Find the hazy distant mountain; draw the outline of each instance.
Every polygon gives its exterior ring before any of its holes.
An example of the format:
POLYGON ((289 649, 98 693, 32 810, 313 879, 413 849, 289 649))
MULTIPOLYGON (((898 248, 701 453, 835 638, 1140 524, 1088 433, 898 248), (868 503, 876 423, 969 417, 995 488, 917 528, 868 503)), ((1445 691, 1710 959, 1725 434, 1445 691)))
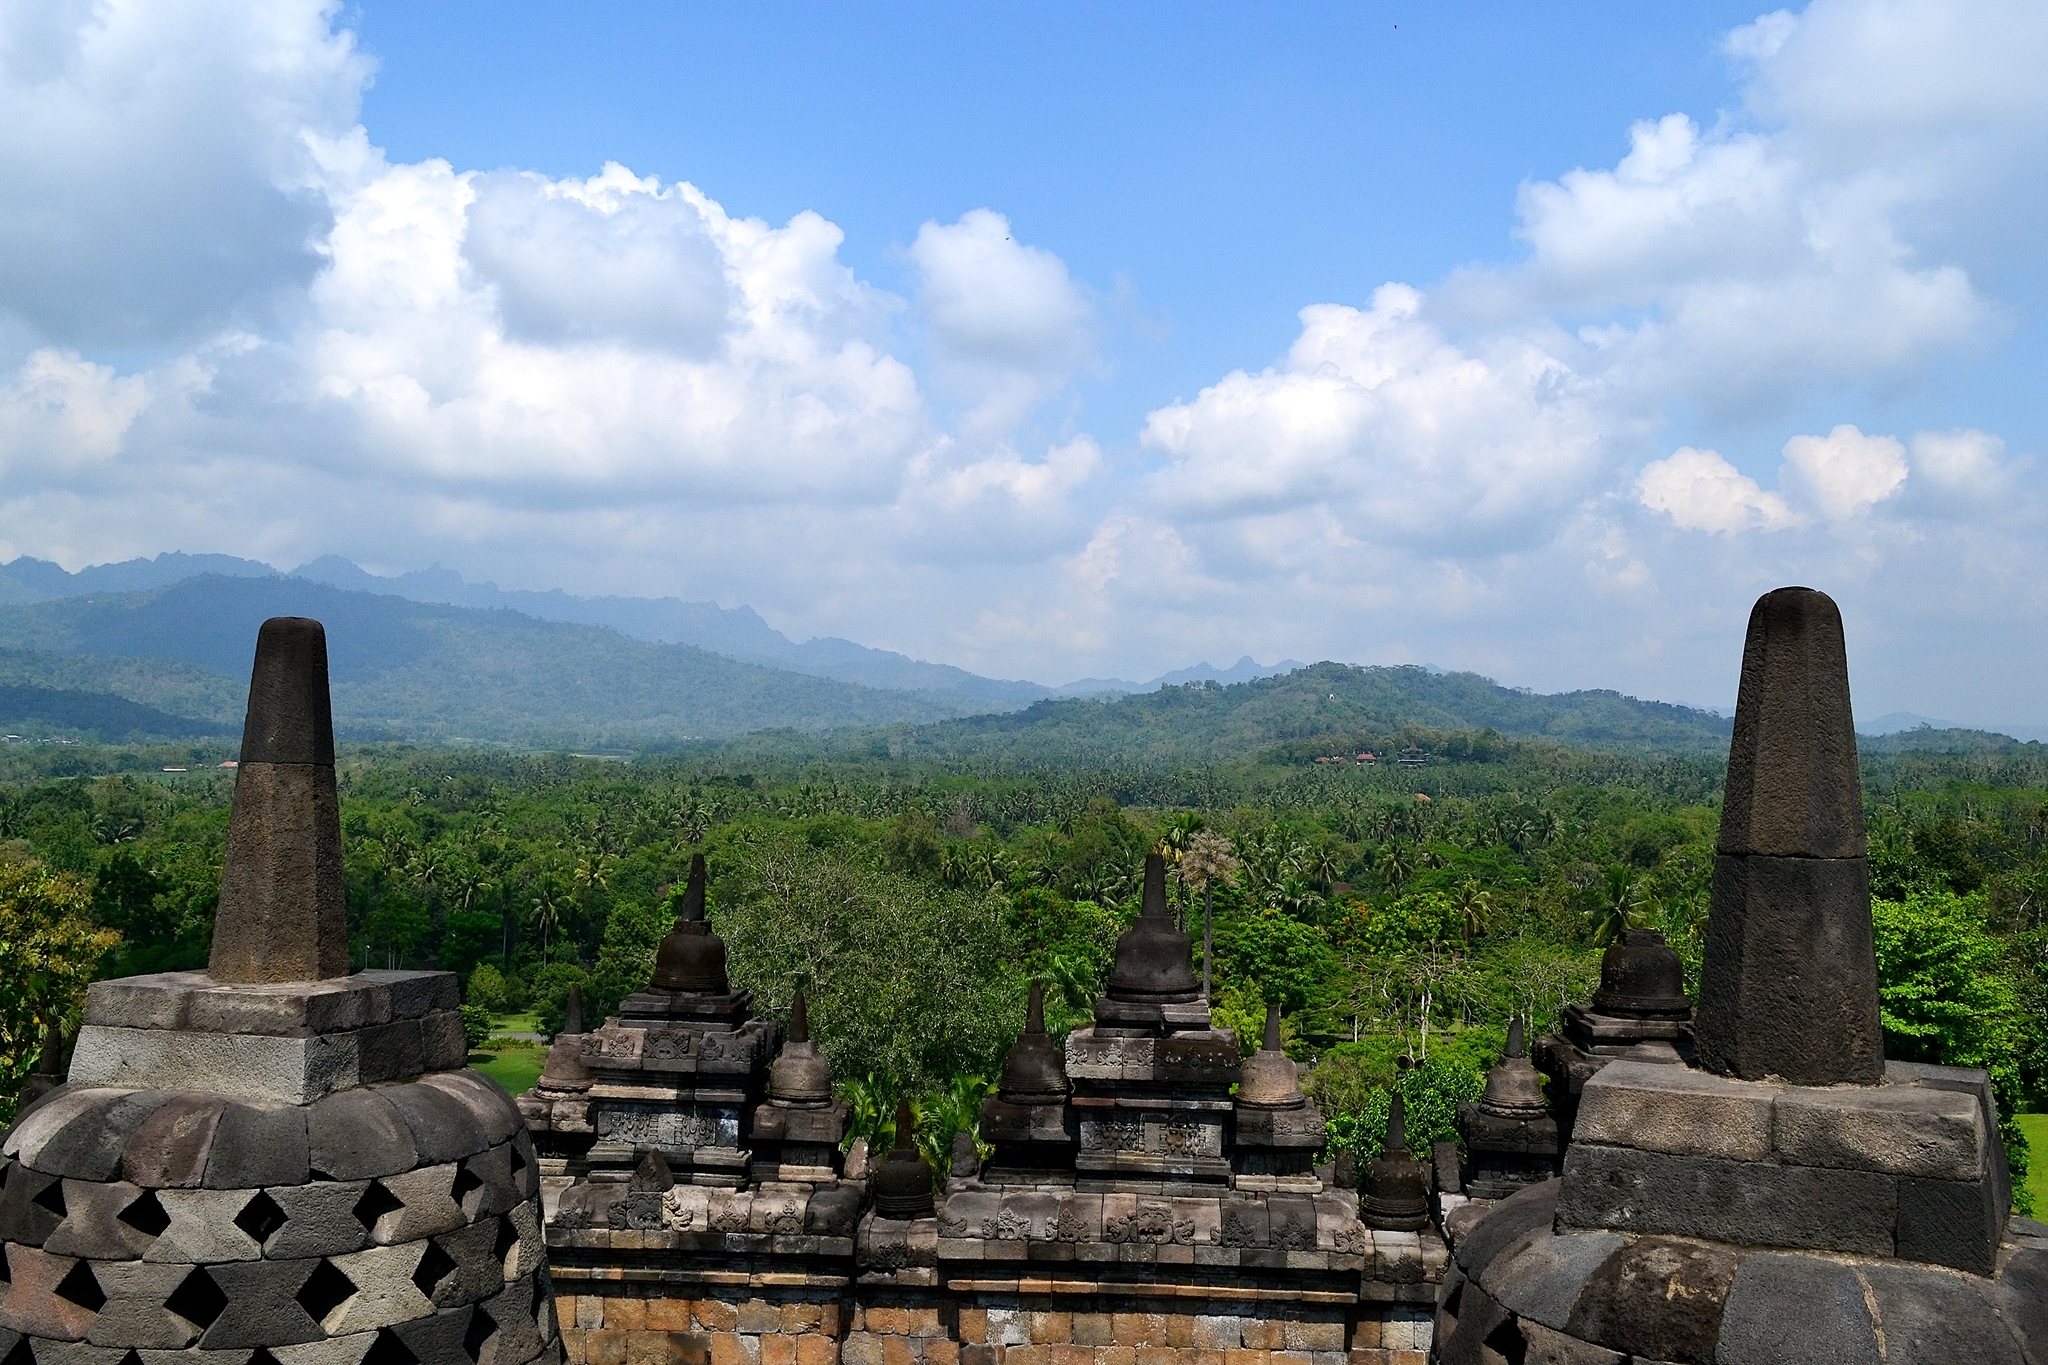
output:
POLYGON ((400 597, 347 591, 301 578, 204 575, 149 592, 73 596, 0 608, 0 645, 18 673, 33 659, 57 656, 170 661, 234 679, 236 725, 257 628, 266 617, 283 614, 313 615, 327 624, 336 724, 344 735, 430 740, 490 740, 528 745, 620 748, 778 727, 807 730, 931 720, 974 713, 981 705, 957 694, 875 689, 734 660, 696 647, 633 640, 609 628, 539 620, 523 613, 413 602, 400 597))
POLYGON ((1287 659, 1270 666, 1259 665, 1248 654, 1230 668, 1220 669, 1206 662, 1164 674, 1144 683, 1118 679, 1089 678, 1077 680, 1051 690, 1053 695, 1064 698, 1100 697, 1119 694, 1137 694, 1194 681, 1209 681, 1231 684, 1284 674, 1306 666, 1299 661, 1287 659))

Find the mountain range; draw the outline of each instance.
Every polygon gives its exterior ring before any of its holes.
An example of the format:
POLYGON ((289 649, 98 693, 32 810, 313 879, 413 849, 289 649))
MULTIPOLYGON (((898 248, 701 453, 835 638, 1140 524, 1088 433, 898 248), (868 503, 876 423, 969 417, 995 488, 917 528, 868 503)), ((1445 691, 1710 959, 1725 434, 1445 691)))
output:
MULTIPOLYGON (((1390 734, 1405 726, 1469 729, 1588 745, 1692 746, 1725 744, 1730 722, 1723 714, 1596 691, 1540 696, 1471 674, 1416 667, 1356 668, 1339 664, 1197 665, 1142 683, 1088 678, 1061 688, 990 678, 833 638, 792 642, 750 609, 706 602, 500 590, 439 568, 384 579, 334 556, 286 573, 234 556, 169 554, 77 571, 26 557, 0 567, 0 732, 117 741, 231 736, 239 731, 251 647, 259 622, 272 615, 311 615, 327 622, 337 730, 345 737, 623 751, 779 729, 800 732, 915 726, 924 753, 1018 758, 1056 752, 1096 762, 1189 758, 1333 736, 1390 734)), ((1893 729, 1922 717, 1881 717, 1893 729)))

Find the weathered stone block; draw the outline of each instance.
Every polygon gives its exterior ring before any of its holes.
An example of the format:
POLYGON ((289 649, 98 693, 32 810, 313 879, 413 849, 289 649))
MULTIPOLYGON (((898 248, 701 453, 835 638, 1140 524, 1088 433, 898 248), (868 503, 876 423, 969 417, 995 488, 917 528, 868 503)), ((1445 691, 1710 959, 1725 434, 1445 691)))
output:
POLYGON ((1812 1257, 1765 1253, 1748 1256, 1738 1269, 1728 1293, 1718 1332, 1717 1361, 1730 1365, 1776 1365, 1784 1359, 1795 1324, 1825 1324, 1827 1337, 1801 1343, 1811 1356, 1844 1365, 1879 1365, 1884 1358, 1869 1317, 1864 1288, 1853 1267, 1812 1257))
POLYGON ((128 1182, 100 1183, 92 1180, 66 1180, 61 1184, 66 1217, 42 1244, 49 1253, 101 1260, 124 1260, 141 1255, 154 1240, 155 1234, 120 1216, 144 1197, 144 1190, 128 1182))
POLYGON ((1990 1182, 1931 1180, 1908 1177, 1898 1181, 1898 1210, 1896 1230, 1896 1254, 1902 1258, 1949 1266, 1983 1276, 1991 1276, 2008 1210, 1996 1204, 1990 1182))
POLYGON ((1649 1235, 1613 1253, 1591 1279, 1565 1329, 1570 1334, 1656 1361, 1714 1361, 1722 1310, 1740 1260, 1734 1248, 1649 1235))
POLYGON ((310 1167, 330 1180, 352 1180, 382 1176, 413 1168, 420 1160, 411 1131, 382 1090, 354 1089, 331 1095, 312 1105, 307 1116, 310 1167))
POLYGON ((327 1262, 307 1260, 303 1261, 258 1261, 208 1266, 208 1273, 227 1298, 226 1306, 200 1339, 199 1346, 207 1350, 281 1346, 320 1340, 326 1334, 297 1299, 309 1281, 327 1262))
POLYGON ((1774 1165, 1680 1156, 1574 1142, 1567 1155, 1557 1210, 1557 1227, 1673 1234, 1739 1244, 1891 1255, 1898 1201, 1895 1178, 1874 1173, 1774 1165))
POLYGON ((1783 1087, 1739 1080, 1682 1067, 1618 1060, 1610 1063, 1587 1083, 1580 1099, 1573 1140, 1655 1151, 1753 1162, 1768 1159, 1772 1151, 1774 1105, 1783 1087))
POLYGON ((81 1180, 102 1181, 117 1176, 123 1149, 133 1134, 171 1096, 158 1090, 120 1094, 79 1113, 48 1138, 31 1163, 40 1171, 81 1180))
POLYGON ((1489 1294, 1515 1314, 1561 1331, 1570 1319, 1583 1286, 1624 1242, 1619 1234, 1608 1232, 1554 1234, 1547 1225, 1529 1230, 1508 1247, 1482 1277, 1489 1294))
POLYGON ((49 1254, 37 1248, 16 1244, 5 1247, 11 1284, 0 1302, 0 1326, 26 1335, 68 1342, 83 1341, 92 1323, 95 1310, 80 1303, 62 1291, 75 1269, 91 1263, 49 1254))
MULTIPOLYGON (((1916 1086, 1884 1085, 1873 1087, 1788 1088, 1777 1096, 1772 1144, 1781 1160, 1798 1165, 1839 1167, 1951 1181, 1983 1179, 1987 1133, 1975 1095, 1916 1086)), ((1587 1087, 1589 1095, 1605 1077, 1605 1072, 1587 1087)))
POLYGON ((158 1201, 169 1218, 169 1223, 144 1253, 142 1260, 160 1263, 206 1264, 260 1259, 263 1248, 235 1220, 257 1195, 251 1190, 167 1189, 157 1192, 158 1201))
POLYGON ((1970 1362, 1974 1365, 2020 1365, 2023 1356, 2007 1322, 1995 1311, 1992 1283, 1976 1276, 1933 1274, 1911 1266, 1896 1263, 1859 1266, 1875 1319, 1883 1328, 1886 1361, 1970 1362))
POLYGON ((1721 856, 1716 863, 1696 1023, 1696 1054, 1703 1069, 1751 1080, 1773 1078, 1800 1085, 1877 1084, 1884 1070, 1866 860, 1859 858, 1721 856))
POLYGON ((285 1223, 263 1243, 264 1256, 274 1259, 304 1259, 358 1251, 368 1244, 368 1233, 353 1213, 370 1182, 358 1181, 313 1181, 304 1185, 273 1187, 265 1192, 285 1214, 285 1223))
POLYGON ((295 1105, 231 1103, 219 1118, 203 1184, 210 1189, 250 1189, 254 1187, 302 1184, 308 1179, 310 1168, 306 1110, 295 1105))
POLYGON ((439 1086, 420 1082, 386 1087, 379 1092, 395 1108, 410 1131, 422 1162, 435 1163, 455 1161, 483 1150, 491 1145, 483 1124, 479 1123, 469 1106, 439 1086))
POLYGON ((378 1333, 367 1332, 276 1348, 271 1352, 282 1365, 360 1365, 378 1339, 378 1333))
POLYGON ((70 1076, 76 1084, 190 1089, 216 1094, 296 1105, 359 1083, 354 1035, 346 1033, 304 1037, 179 1033, 85 1025, 74 1047, 70 1076))

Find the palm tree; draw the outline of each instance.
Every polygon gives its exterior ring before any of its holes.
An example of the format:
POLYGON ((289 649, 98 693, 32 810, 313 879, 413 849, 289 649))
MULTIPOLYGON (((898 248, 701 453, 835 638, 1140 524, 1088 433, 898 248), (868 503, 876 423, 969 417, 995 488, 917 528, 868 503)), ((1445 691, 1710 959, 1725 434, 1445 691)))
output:
POLYGON ((1229 840, 1205 830, 1192 835, 1174 870, 1183 885, 1202 890, 1204 905, 1203 965, 1202 995, 1205 1000, 1210 996, 1213 929, 1213 888, 1216 883, 1233 884, 1240 865, 1229 840))
POLYGON ((549 961, 549 945, 552 934, 560 929, 562 904, 553 884, 542 883, 530 905, 529 917, 542 937, 543 965, 549 961))
POLYGON ((1374 861, 1374 866, 1384 884, 1390 889, 1398 889, 1413 873, 1413 859, 1402 843, 1390 842, 1381 847, 1374 861))
POLYGON ((1622 933, 1636 926, 1636 919, 1647 902, 1647 897, 1641 880, 1632 869, 1625 866, 1616 866, 1608 869, 1595 894, 1597 899, 1591 912, 1596 922, 1593 940, 1595 946, 1604 946, 1618 941, 1622 933))
POLYGON ((1464 943, 1469 948, 1472 942, 1484 929, 1491 916, 1492 894, 1481 888, 1475 880, 1467 879, 1454 895, 1454 905, 1460 917, 1464 943))

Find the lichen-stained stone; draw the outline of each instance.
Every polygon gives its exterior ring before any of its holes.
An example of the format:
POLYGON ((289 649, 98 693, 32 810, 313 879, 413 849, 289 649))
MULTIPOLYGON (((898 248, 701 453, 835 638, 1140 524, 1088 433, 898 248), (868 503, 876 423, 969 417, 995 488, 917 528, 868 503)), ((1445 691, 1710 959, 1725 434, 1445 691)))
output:
POLYGON ((245 1189, 212 1190, 158 1190, 157 1197, 171 1221, 143 1255, 144 1260, 161 1263, 204 1264, 260 1259, 263 1247, 235 1220, 258 1192, 245 1189))
POLYGON ((90 1262, 51 1255, 37 1248, 17 1244, 6 1247, 10 1286, 0 1302, 0 1326, 34 1337, 73 1342, 84 1340, 105 1295, 91 1276, 90 1262))
POLYGON ((113 1262, 95 1266, 96 1280, 108 1297, 88 1332, 88 1340, 98 1345, 181 1350, 195 1342, 217 1313, 225 1298, 201 1268, 185 1265, 159 1265, 137 1262, 113 1262))
POLYGON ((1522 1319, 1513 1325, 1521 1334, 1522 1355, 1518 1357, 1525 1365, 1629 1365, 1629 1358, 1617 1352, 1575 1340, 1558 1331, 1527 1319, 1522 1319))
POLYGON ((857 1228, 862 1196, 857 1188, 843 1185, 822 1189, 812 1195, 806 1210, 804 1230, 807 1234, 828 1237, 851 1237, 857 1228))
POLYGON ((30 1164, 45 1172, 80 1180, 103 1181, 118 1177, 123 1149, 134 1133, 153 1112, 172 1097, 162 1091, 138 1091, 117 1096, 110 1101, 80 1112, 46 1140, 30 1164))
POLYGON ((230 1102, 223 1096, 199 1094, 179 1094, 154 1110, 132 1134, 123 1151, 121 1174, 125 1180, 147 1187, 195 1187, 201 1185, 219 1121, 230 1102))
POLYGON ((409 1319, 431 1315, 434 1307, 413 1278, 431 1242, 416 1242, 405 1245, 372 1248, 328 1259, 355 1286, 356 1293, 322 1319, 320 1324, 331 1336, 391 1326, 409 1319))
POLYGON ((421 1161, 432 1163, 455 1161, 486 1149, 490 1144, 483 1125, 476 1119, 470 1107, 441 1087, 421 1083, 384 1087, 380 1092, 397 1110, 412 1134, 421 1161))
POLYGON ((369 1236, 373 1243, 386 1246, 413 1241, 464 1226, 469 1220, 451 1195, 459 1167, 452 1162, 388 1176, 376 1183, 403 1205, 378 1216, 369 1236))
POLYGON ((275 1187, 264 1191, 283 1210, 286 1222, 263 1242, 263 1254, 270 1259, 299 1259, 335 1255, 359 1250, 369 1244, 369 1232, 353 1214, 370 1181, 313 1181, 304 1185, 275 1187))
POLYGON ((67 1212, 62 1179, 10 1163, 4 1188, 0 1188, 0 1240, 32 1247, 40 1247, 64 1222, 67 1212))
POLYGON ((1714 1361, 1723 1307, 1740 1261, 1734 1247, 1667 1237, 1644 1237, 1613 1252, 1590 1279, 1565 1330, 1575 1336, 1658 1361, 1714 1361))
POLYGON ((207 1189, 247 1190, 264 1186, 301 1184, 308 1179, 310 1168, 306 1109, 297 1105, 263 1105, 239 1102, 229 1105, 218 1121, 204 1179, 207 1189))
POLYGON ((39 1159, 44 1147, 74 1120, 107 1107, 133 1093, 132 1089, 60 1087, 52 1092, 40 1103, 17 1118, 0 1147, 0 1153, 34 1169, 41 1169, 39 1159))
POLYGON ((102 1260, 122 1260, 142 1255, 155 1240, 162 1215, 142 1216, 142 1210, 130 1221, 121 1216, 143 1199, 145 1192, 139 1187, 125 1182, 101 1183, 97 1181, 66 1179, 62 1189, 66 1215, 61 1225, 52 1231, 42 1245, 50 1253, 102 1260))
POLYGON ((544 1263, 545 1241, 535 1205, 521 1204, 499 1221, 500 1230, 493 1247, 503 1256, 504 1277, 508 1280, 535 1273, 544 1263), (508 1230, 512 1239, 508 1242, 508 1230))
POLYGON ((409 1125, 386 1097, 387 1090, 355 1088, 328 1096, 311 1105, 307 1118, 310 1167, 329 1180, 349 1180, 378 1177, 413 1168, 421 1160, 409 1125))

